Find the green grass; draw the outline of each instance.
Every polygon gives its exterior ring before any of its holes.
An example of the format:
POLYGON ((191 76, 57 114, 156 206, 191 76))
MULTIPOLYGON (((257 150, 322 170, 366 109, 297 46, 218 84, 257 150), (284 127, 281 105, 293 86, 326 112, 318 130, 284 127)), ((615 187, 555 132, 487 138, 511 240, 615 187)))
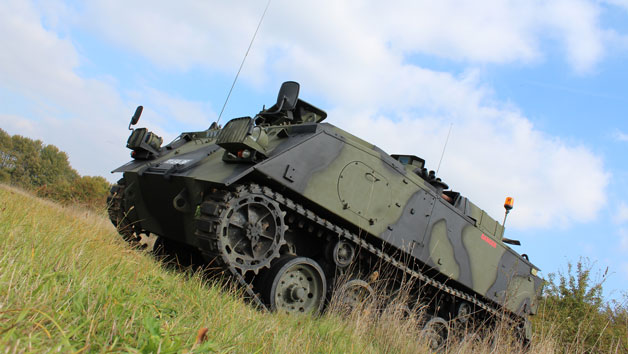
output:
POLYGON ((66 352, 180 352, 184 351, 195 352, 380 352, 389 350, 386 342, 356 337, 357 329, 348 322, 329 316, 317 319, 307 316, 290 316, 266 313, 256 310, 237 296, 237 292, 205 279, 198 274, 185 273, 165 268, 149 254, 131 249, 123 242, 105 216, 88 211, 65 207, 33 197, 19 190, 0 186, 0 304, 0 347, 25 352, 57 351, 66 352), (197 330, 208 327, 208 341, 195 347, 197 330))
MULTIPOLYGON (((387 352, 400 353, 429 352, 414 318, 404 318, 402 311, 389 306, 383 313, 368 309, 344 315, 333 311, 320 317, 283 315, 258 311, 241 299, 236 290, 204 278, 199 274, 176 271, 164 266, 148 253, 129 248, 117 233, 104 214, 63 206, 34 197, 17 189, 0 185, 0 353, 27 352, 126 352, 157 353, 184 352, 285 353, 342 353, 387 352), (206 341, 196 345, 198 330, 208 328, 206 341)), ((494 335, 493 339, 450 341, 447 350, 452 353, 491 352, 518 352, 519 348, 504 336, 494 335)), ((531 352, 551 353, 558 351, 550 329, 541 337, 534 338, 531 352)))

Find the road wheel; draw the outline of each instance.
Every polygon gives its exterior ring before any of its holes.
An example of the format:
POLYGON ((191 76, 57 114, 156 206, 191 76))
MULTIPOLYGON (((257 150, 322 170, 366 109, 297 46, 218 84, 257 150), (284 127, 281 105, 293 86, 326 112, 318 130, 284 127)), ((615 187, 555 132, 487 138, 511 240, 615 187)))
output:
POLYGON ((287 255, 279 259, 263 276, 261 280, 262 296, 272 310, 288 313, 317 313, 321 311, 324 305, 324 301, 326 292, 326 282, 324 272, 318 263, 310 258, 287 255))
POLYGON ((422 331, 422 334, 428 341, 429 348, 434 351, 439 352, 444 350, 446 346, 446 343, 449 331, 449 327, 447 321, 440 317, 432 317, 425 325, 422 331))
POLYGON ((334 294, 334 298, 337 299, 341 307, 350 311, 364 305, 366 301, 372 300, 374 296, 374 290, 366 281, 359 279, 352 279, 339 286, 334 294))

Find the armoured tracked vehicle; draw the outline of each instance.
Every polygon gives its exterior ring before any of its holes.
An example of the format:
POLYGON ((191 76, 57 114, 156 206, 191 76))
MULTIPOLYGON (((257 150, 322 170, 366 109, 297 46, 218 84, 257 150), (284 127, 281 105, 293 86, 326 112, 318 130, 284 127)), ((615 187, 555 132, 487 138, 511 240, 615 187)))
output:
POLYGON ((139 106, 129 126, 132 131, 127 143, 133 160, 113 171, 123 173, 123 178, 111 189, 109 216, 126 240, 133 242, 141 235, 158 235, 160 243, 182 258, 196 256, 225 272, 242 285, 253 301, 268 309, 291 312, 320 311, 335 289, 343 289, 354 302, 372 291, 372 283, 383 265, 394 272, 385 286, 393 293, 402 279, 412 279, 416 285, 411 289, 412 305, 420 304, 431 317, 427 328, 444 328, 452 321, 463 321, 469 317, 476 319, 507 318, 525 339, 530 337, 529 316, 536 313, 542 281, 537 275, 538 268, 508 246, 513 241, 504 238, 504 228, 484 211, 425 168, 425 160, 412 155, 390 155, 377 147, 331 124, 323 122, 327 115, 324 111, 298 98, 299 83, 287 82, 281 86, 276 104, 254 116, 231 119, 223 128, 214 123, 208 130, 183 133, 171 143, 162 147, 162 139, 144 128, 132 130, 143 110, 139 106))

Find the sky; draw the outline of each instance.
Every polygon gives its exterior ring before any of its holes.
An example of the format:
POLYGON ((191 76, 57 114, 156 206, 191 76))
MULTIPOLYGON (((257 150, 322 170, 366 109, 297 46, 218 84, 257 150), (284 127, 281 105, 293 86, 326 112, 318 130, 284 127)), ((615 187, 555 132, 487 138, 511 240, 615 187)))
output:
MULTIPOLYGON (((428 168, 436 170, 446 145, 438 176, 501 222, 504 214, 503 203, 506 196, 514 197, 515 209, 508 215, 506 237, 522 240, 522 246, 512 246, 542 269, 541 275, 566 271, 568 265, 586 256, 598 276, 608 269, 605 291, 606 299, 622 299, 628 288, 628 64, 628 0, 430 1, 302 1, 272 0, 220 121, 251 115, 274 103, 281 82, 292 80, 301 83, 300 97, 329 113, 326 121, 369 141, 390 153, 413 154, 424 158, 428 168)), ((265 8, 267 1, 126 1, 116 0, 62 1, 0 0, 0 127, 8 132, 42 140, 67 152, 72 166, 84 175, 101 175, 113 182, 120 177, 109 172, 130 159, 126 145, 128 122, 138 104, 145 107, 139 126, 146 126, 169 142, 184 131, 202 131, 216 120, 265 8)))

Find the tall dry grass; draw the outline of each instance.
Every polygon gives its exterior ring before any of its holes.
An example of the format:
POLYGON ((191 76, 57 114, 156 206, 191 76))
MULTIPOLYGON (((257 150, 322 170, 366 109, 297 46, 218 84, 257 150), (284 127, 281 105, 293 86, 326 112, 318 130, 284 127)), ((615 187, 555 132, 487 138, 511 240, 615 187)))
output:
MULTIPOLYGON (((10 187, 0 185, 0 353, 45 352, 134 352, 141 353, 218 352, 251 353, 429 353, 428 342, 421 332, 422 316, 420 312, 410 313, 399 302, 378 295, 349 311, 333 300, 327 313, 321 316, 293 316, 258 311, 244 301, 237 290, 208 280, 199 272, 182 272, 165 267, 148 253, 130 248, 122 241, 104 214, 71 207, 64 207, 10 187), (208 328, 206 341, 197 344, 198 330, 208 328)), ((443 353, 516 353, 523 352, 509 329, 498 326, 488 335, 470 332, 448 338, 443 353)), ((536 331, 530 349, 532 353, 563 352, 553 338, 554 330, 551 325, 536 331)))

